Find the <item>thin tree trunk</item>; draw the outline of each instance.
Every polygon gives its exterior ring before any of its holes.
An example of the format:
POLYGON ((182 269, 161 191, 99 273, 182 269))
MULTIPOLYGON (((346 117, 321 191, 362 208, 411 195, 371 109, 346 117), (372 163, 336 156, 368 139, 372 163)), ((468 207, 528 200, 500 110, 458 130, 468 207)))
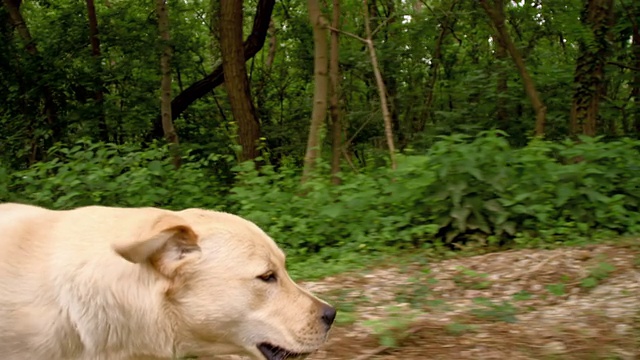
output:
POLYGON ((508 90, 507 73, 505 70, 503 62, 506 60, 508 54, 506 47, 500 36, 493 36, 496 50, 496 59, 499 61, 498 68, 496 91, 497 98, 496 99, 496 115, 499 128, 505 132, 508 128, 508 119, 506 96, 508 90))
MULTIPOLYGON (((193 102, 211 93, 212 90, 224 83, 225 79, 224 75, 223 64, 219 64, 211 73, 202 79, 192 84, 174 98, 171 103, 172 109, 171 115, 173 120, 177 119, 193 102)), ((254 57, 262 48, 266 39, 267 34, 272 12, 275 4, 275 0, 259 0, 257 5, 251 34, 246 39, 243 44, 244 58, 246 61, 254 57)), ((158 138, 163 136, 161 118, 159 117, 153 122, 153 129, 150 138, 158 138)))
POLYGON ((170 42, 169 23, 168 12, 166 0, 156 0, 156 9, 158 18, 159 30, 162 42, 161 67, 162 80, 161 83, 161 107, 162 125, 165 137, 169 144, 174 166, 177 170, 181 164, 181 158, 179 152, 179 140, 172 120, 171 113, 171 60, 173 52, 170 42))
POLYGON ((504 9, 502 0, 495 0, 495 6, 491 6, 487 0, 480 0, 481 5, 487 14, 493 25, 498 35, 503 41, 517 68, 523 83, 526 93, 529 98, 536 115, 535 128, 535 135, 539 137, 544 136, 546 119, 546 108, 539 96, 534 83, 527 70, 523 59, 507 31, 505 22, 504 9))
POLYGON ((95 64, 98 73, 96 77, 98 81, 95 85, 97 88, 94 93, 94 97, 98 111, 97 119, 98 121, 98 135, 101 140, 107 142, 109 141, 108 130, 103 106, 104 102, 104 96, 102 88, 103 87, 102 80, 102 74, 100 42, 98 35, 98 26, 94 0, 86 0, 87 5, 89 24, 91 49, 95 64))
POLYGON ((575 88, 570 117, 570 130, 573 135, 582 134, 589 136, 595 136, 597 132, 597 122, 600 98, 603 94, 605 84, 604 71, 609 47, 606 36, 608 32, 611 13, 613 9, 613 0, 588 0, 583 11, 581 22, 590 29, 593 35, 593 44, 588 45, 583 41, 580 45, 580 54, 577 61, 574 79, 575 88))
POLYGON ((310 126, 304 163, 302 182, 304 182, 308 179, 315 167, 317 159, 320 153, 321 130, 326 118, 327 110, 328 76, 328 61, 327 26, 326 21, 322 14, 318 0, 308 0, 308 9, 310 21, 313 29, 314 51, 314 93, 312 115, 310 126))
POLYGON ((449 15, 455 8, 457 1, 452 1, 447 14, 441 22, 440 25, 441 28, 434 48, 434 52, 429 69, 429 78, 426 90, 426 96, 423 115, 417 121, 417 123, 414 129, 417 133, 424 131, 426 123, 430 121, 432 117, 435 88, 437 81, 439 69, 442 62, 442 49, 444 40, 450 29, 449 24, 450 20, 449 15))
POLYGON ((332 183, 336 185, 341 183, 341 178, 337 175, 340 171, 340 162, 342 151, 342 132, 340 106, 340 96, 339 92, 340 86, 339 79, 339 33, 336 29, 340 26, 340 0, 333 0, 332 19, 332 26, 330 46, 329 75, 331 87, 330 105, 331 127, 332 148, 331 175, 332 183))
POLYGON ((233 115, 237 124, 238 136, 238 142, 242 149, 239 159, 241 161, 253 160, 259 156, 258 142, 260 135, 260 125, 254 105, 251 98, 249 81, 245 64, 245 58, 242 43, 243 1, 235 0, 220 0, 220 42, 226 81, 226 88, 233 115))
POLYGON ((426 123, 431 119, 433 101, 434 99, 435 87, 437 82, 437 78, 442 56, 442 44, 447 32, 446 28, 442 26, 434 48, 434 55, 431 60, 429 71, 429 78, 426 90, 425 108, 424 115, 418 119, 418 123, 414 130, 418 133, 424 131, 426 123))
POLYGON ((640 136, 640 69, 640 45, 640 5, 635 4, 629 15, 632 20, 633 31, 632 38, 632 48, 636 71, 634 71, 631 94, 634 97, 635 107, 633 111, 634 125, 636 133, 636 136, 640 136))
POLYGON ((269 44, 269 49, 267 59, 265 65, 267 69, 271 69, 275 59, 277 47, 277 40, 275 24, 273 19, 270 20, 268 33, 270 37, 269 44))
MULTIPOLYGON (((402 17, 396 15, 396 9, 395 2, 398 0, 385 0, 381 2, 381 9, 374 0, 369 8, 370 24, 375 26, 372 37, 379 32, 383 38, 383 43, 387 44, 400 34, 398 27, 393 25, 397 19, 402 17)), ((401 123, 399 113, 396 105, 398 94, 398 82, 394 76, 389 76, 385 78, 385 86, 387 102, 391 118, 392 132, 395 136, 396 144, 402 144, 399 146, 405 146, 409 141, 409 132, 405 130, 401 123)), ((390 74, 396 71, 399 64, 397 60, 391 57, 384 57, 378 60, 381 74, 390 74)))
MULTIPOLYGON (((633 88, 631 92, 633 96, 636 105, 633 112, 634 122, 636 130, 636 135, 640 137, 640 70, 636 70, 633 74, 633 88)), ((640 31, 638 28, 638 21, 636 20, 636 22, 633 26, 633 55, 635 59, 635 65, 636 69, 640 69, 640 31)), ((637 11, 636 19, 638 19, 640 19, 640 11, 637 11)), ((640 5, 636 7, 640 10, 640 5)))
POLYGON ((269 51, 262 71, 256 86, 255 94, 257 109, 260 118, 265 119, 270 118, 269 111, 265 105, 267 100, 266 89, 267 85, 270 81, 273 64, 275 60, 277 45, 277 41, 275 25, 273 18, 270 22, 268 31, 269 37, 269 51))
POLYGON ((391 167, 394 171, 397 167, 395 159, 395 148, 392 127, 392 122, 391 115, 387 101, 387 96, 385 84, 381 74, 375 48, 372 38, 372 34, 370 26, 367 0, 364 0, 364 12, 365 20, 364 18, 366 37, 365 41, 368 48, 379 94, 385 129, 385 134, 390 156, 391 167))

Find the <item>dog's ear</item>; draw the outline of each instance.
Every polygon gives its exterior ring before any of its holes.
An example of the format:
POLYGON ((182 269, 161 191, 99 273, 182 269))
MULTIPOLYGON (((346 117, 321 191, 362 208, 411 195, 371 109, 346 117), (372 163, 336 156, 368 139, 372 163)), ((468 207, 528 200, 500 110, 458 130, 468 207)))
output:
POLYGON ((112 249, 125 259, 133 263, 150 263, 161 273, 169 277, 173 277, 182 265, 199 257, 200 253, 197 235, 183 218, 173 214, 167 213, 156 217, 148 228, 144 229, 136 238, 114 244, 112 249))

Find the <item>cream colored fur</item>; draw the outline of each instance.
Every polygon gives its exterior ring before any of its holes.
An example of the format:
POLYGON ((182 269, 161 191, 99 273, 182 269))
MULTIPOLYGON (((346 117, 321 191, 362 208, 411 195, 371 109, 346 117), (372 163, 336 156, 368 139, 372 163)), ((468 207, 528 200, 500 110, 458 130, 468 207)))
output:
POLYGON ((308 353, 315 350, 325 341, 330 323, 322 319, 329 306, 295 284, 286 273, 284 254, 268 236, 254 224, 232 214, 196 209, 175 212, 154 208, 113 208, 92 206, 66 211, 54 211, 32 206, 0 203, 0 358, 4 360, 98 360, 173 359, 188 355, 244 354, 254 359, 265 359, 256 345, 266 342, 297 353, 308 353), (276 279, 268 278, 271 271, 276 279))

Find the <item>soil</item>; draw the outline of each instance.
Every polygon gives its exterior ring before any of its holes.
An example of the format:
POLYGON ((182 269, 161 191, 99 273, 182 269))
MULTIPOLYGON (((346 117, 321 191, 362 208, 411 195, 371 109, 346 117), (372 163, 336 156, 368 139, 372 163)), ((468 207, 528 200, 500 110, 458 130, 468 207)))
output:
POLYGON ((547 250, 534 249, 500 252, 434 262, 418 259, 409 263, 401 262, 356 273, 348 273, 302 284, 321 297, 337 305, 339 312, 337 323, 324 347, 309 358, 315 360, 352 359, 356 360, 375 359, 614 359, 626 360, 640 359, 640 241, 635 240, 619 244, 605 244, 547 250))

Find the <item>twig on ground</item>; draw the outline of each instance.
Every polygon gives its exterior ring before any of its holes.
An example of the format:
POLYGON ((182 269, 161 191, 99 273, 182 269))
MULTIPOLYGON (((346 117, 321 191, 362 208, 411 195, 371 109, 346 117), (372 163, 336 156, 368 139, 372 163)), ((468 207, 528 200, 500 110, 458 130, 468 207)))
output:
POLYGON ((504 278, 497 281, 499 282, 506 282, 516 280, 524 276, 526 276, 535 273, 541 269, 544 266, 553 260, 563 255, 563 253, 559 253, 551 256, 542 261, 535 266, 530 269, 525 270, 515 274, 514 276, 508 278, 504 278))

